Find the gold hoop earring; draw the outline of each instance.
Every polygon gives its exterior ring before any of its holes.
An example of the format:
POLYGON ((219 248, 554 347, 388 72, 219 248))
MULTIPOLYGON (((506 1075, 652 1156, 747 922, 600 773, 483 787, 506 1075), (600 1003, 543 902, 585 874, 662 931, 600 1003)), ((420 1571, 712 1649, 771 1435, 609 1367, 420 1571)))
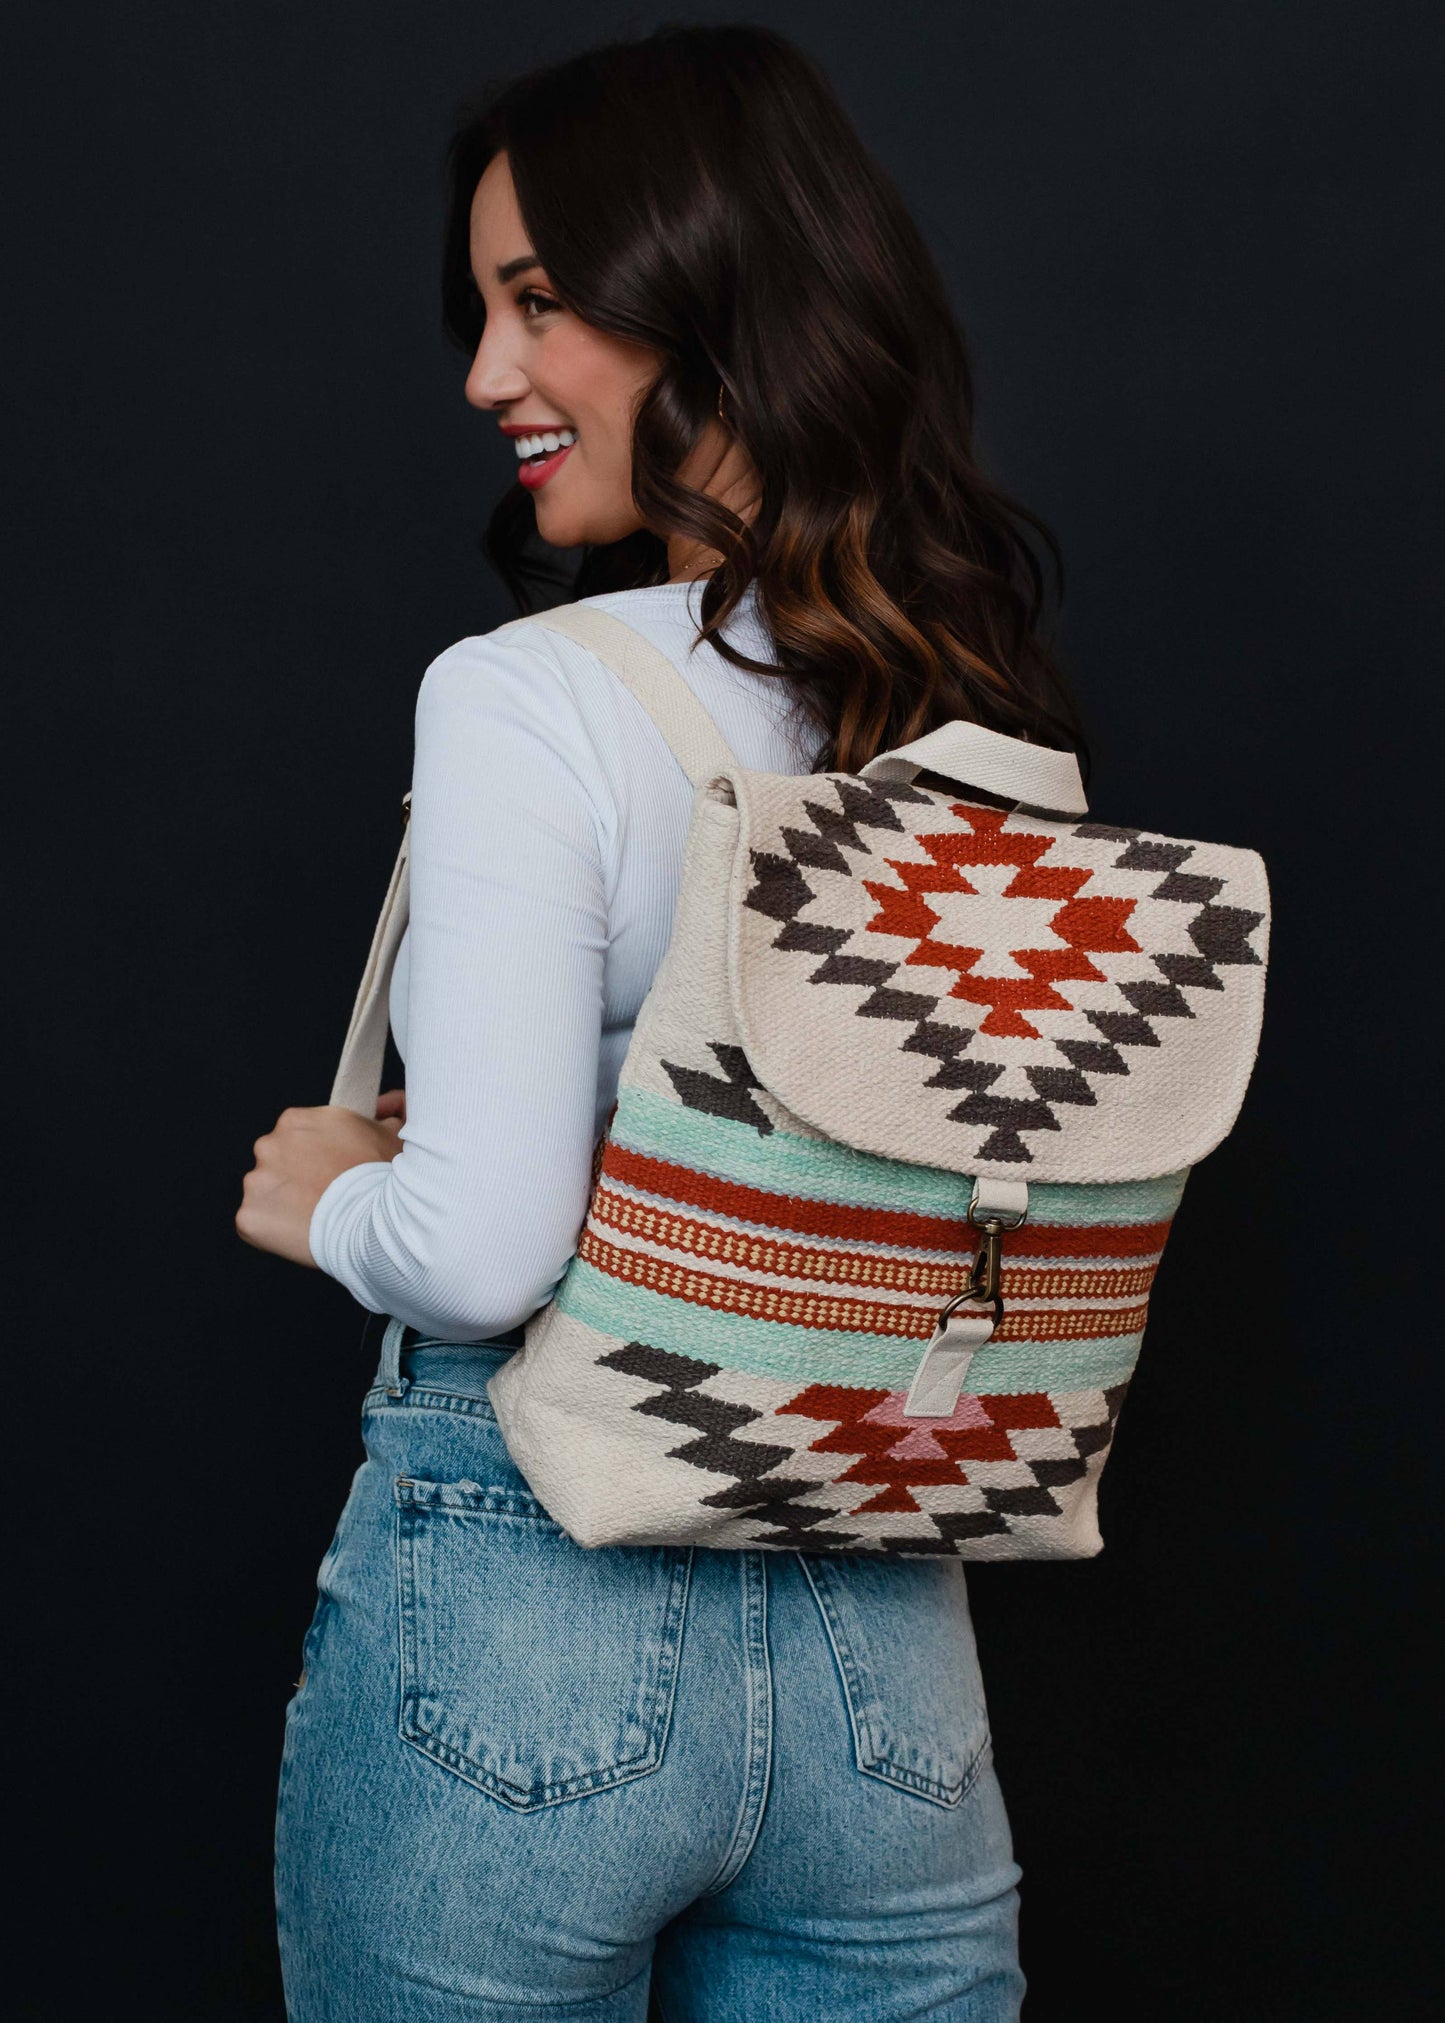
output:
POLYGON ((718 390, 717 405, 718 418, 726 428, 729 424, 723 410, 724 385, 720 381, 718 390))

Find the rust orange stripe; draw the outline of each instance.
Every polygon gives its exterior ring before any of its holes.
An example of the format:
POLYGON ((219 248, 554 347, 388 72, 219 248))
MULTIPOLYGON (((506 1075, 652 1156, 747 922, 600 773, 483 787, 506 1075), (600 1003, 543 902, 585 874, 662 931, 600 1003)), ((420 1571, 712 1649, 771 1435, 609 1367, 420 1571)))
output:
POLYGON ((1053 1226, 1029 1223, 1004 1237, 1005 1255, 1024 1257, 1135 1257, 1161 1251, 1170 1232, 1169 1220, 1144 1224, 1053 1226))
POLYGON ((711 1212, 801 1234, 905 1246, 973 1251, 972 1233, 965 1221, 927 1215, 919 1212, 824 1202, 751 1187, 630 1150, 615 1141, 609 1141, 601 1163, 602 1174, 631 1186, 711 1212))
POLYGON ((830 1286, 849 1285, 903 1291, 946 1299, 966 1281, 968 1257, 954 1263, 912 1259, 890 1250, 862 1253, 791 1242, 763 1231, 733 1230, 636 1201, 601 1187, 593 1198, 590 1220, 704 1260, 750 1271, 823 1281, 830 1286))
MULTIPOLYGON (((914 1293, 943 1300, 959 1290, 966 1279, 967 1263, 938 1262, 882 1252, 858 1252, 794 1243, 761 1231, 734 1230, 671 1211, 598 1185, 588 1221, 705 1261, 748 1271, 823 1281, 830 1288, 850 1286, 914 1293)), ((1147 1293, 1154 1277, 1154 1265, 1127 1270, 1066 1270, 1011 1267, 1005 1256, 1003 1297, 1074 1298, 1126 1298, 1147 1293)))
MULTIPOLYGON (((638 1152, 614 1140, 606 1140, 599 1174, 661 1198, 772 1229, 826 1238, 972 1253, 975 1233, 965 1219, 850 1204, 831 1203, 752 1187, 638 1152)), ((1162 1249, 1171 1225, 1167 1222, 1105 1226, 1026 1225, 1006 1238, 1006 1250, 1017 1256, 1055 1257, 1138 1256, 1162 1249)))
MULTIPOLYGON (((765 1286, 709 1273, 612 1244, 589 1225, 583 1230, 577 1253, 591 1266, 618 1280, 712 1310, 827 1331, 858 1332, 927 1340, 933 1332, 938 1310, 937 1304, 917 1307, 765 1286)), ((1133 1334, 1143 1330, 1147 1302, 1122 1308, 1057 1310, 1034 1313, 1007 1312, 995 1339, 1048 1342, 1133 1334)))

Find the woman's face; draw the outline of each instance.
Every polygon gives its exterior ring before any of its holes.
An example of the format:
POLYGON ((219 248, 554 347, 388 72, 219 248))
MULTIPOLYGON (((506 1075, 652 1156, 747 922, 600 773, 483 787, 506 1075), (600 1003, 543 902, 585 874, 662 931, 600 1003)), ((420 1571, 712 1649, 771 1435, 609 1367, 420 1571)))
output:
POLYGON ((486 310, 483 334, 466 380, 466 397, 473 406, 495 412, 504 431, 515 438, 574 431, 575 442, 518 468, 533 494, 538 532, 546 543, 561 548, 618 541, 643 526, 631 495, 631 435, 634 410, 663 363, 658 353, 596 329, 558 302, 527 240, 505 152, 494 155, 475 190, 470 213, 470 264, 486 310))

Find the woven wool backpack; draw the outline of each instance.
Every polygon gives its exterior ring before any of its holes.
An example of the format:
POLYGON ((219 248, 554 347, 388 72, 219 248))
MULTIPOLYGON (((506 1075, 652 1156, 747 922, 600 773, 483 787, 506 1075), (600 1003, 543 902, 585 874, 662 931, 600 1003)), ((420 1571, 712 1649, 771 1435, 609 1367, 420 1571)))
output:
MULTIPOLYGON (((580 1544, 668 1544, 994 1559, 1086 1557, 1098 1552, 1097 1486, 1141 1344, 1151 1285, 1188 1172, 1232 1127, 1253 1065, 1262 1014, 1268 911, 1265 866, 1255 852, 1089 822, 1075 759, 956 720, 871 760, 857 773, 774 774, 740 767, 678 669, 632 627, 584 601, 498 627, 541 626, 581 642, 617 674, 653 718, 695 788, 671 940, 638 1016, 593 1168, 593 1190, 575 1256, 487 1389, 510 1453, 547 1511, 580 1544), (920 770, 959 783, 959 795, 916 784, 920 770), (969 787, 1012 805, 972 802, 969 787)), ((390 970, 407 912, 404 838, 331 1098, 372 1116, 379 1084, 390 970)))

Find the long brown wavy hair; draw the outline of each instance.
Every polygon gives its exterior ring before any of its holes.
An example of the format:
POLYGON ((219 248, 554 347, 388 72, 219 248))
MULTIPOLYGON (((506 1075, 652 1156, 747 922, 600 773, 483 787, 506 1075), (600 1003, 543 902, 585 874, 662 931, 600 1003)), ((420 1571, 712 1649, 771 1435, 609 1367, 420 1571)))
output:
POLYGON ((443 328, 471 356, 485 315, 469 262, 470 201, 489 159, 505 148, 528 237, 558 298, 589 324, 660 352, 665 363, 635 413, 631 480, 642 531, 581 552, 580 563, 539 544, 531 495, 515 483, 494 510, 483 545, 520 609, 668 580, 667 537, 695 537, 724 558, 702 589, 700 634, 734 665, 785 678, 825 739, 813 769, 854 772, 876 754, 958 716, 1037 742, 1084 750, 1078 713, 1046 633, 1044 572, 1024 528, 1048 551, 1061 602, 1064 576, 1058 542, 1041 520, 990 483, 974 457, 972 364, 939 272, 896 188, 862 143, 823 74, 793 43, 765 27, 665 25, 643 39, 604 45, 489 89, 462 107, 446 159, 443 328), (726 418, 761 477, 761 502, 751 524, 674 476, 716 411, 721 384, 726 418), (778 661, 756 662, 719 635, 752 580, 778 661))

